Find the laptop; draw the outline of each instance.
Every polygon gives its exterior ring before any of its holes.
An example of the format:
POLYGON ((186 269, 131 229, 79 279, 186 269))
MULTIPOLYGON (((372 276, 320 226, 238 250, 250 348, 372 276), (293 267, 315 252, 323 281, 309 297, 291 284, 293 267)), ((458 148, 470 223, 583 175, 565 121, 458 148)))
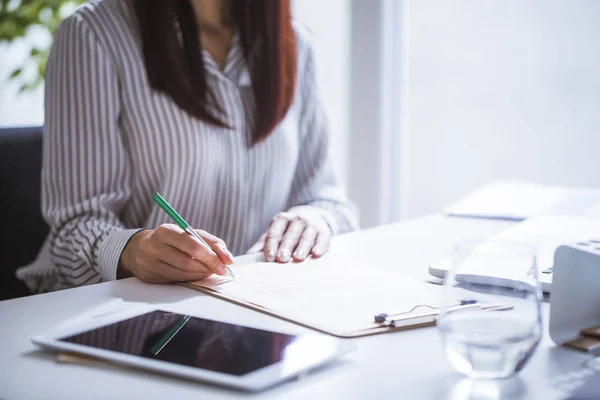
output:
MULTIPOLYGON (((538 275, 543 292, 551 292, 553 276, 554 253, 559 246, 567 244, 574 244, 600 250, 600 219, 562 215, 544 215, 530 218, 498 234, 491 239, 510 240, 520 241, 534 245, 537 250, 537 257, 538 275)), ((491 284, 509 280, 519 281, 521 276, 526 276, 529 271, 514 269, 498 271, 483 264, 477 274, 488 279, 491 284)), ((443 279, 450 266, 450 260, 447 258, 429 267, 429 272, 432 276, 443 279)))

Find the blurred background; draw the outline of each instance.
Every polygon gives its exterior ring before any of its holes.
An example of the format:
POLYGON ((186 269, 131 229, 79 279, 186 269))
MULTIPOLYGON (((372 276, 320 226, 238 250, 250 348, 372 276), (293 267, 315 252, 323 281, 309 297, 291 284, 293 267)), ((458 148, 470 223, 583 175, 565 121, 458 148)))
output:
MULTIPOLYGON (((363 227, 435 213, 486 182, 502 178, 519 178, 541 183, 600 188, 600 72, 600 0, 293 0, 293 14, 313 31, 321 93, 329 116, 335 161, 353 200, 360 206, 363 227)), ((0 127, 43 125, 43 82, 39 78, 53 30, 60 19, 70 13, 76 5, 70 1, 0 0, 0 127)))

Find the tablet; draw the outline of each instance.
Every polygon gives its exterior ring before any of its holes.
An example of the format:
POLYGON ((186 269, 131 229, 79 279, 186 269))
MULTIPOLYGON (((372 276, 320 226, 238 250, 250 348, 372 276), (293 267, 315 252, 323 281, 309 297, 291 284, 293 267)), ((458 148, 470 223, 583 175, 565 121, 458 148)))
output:
POLYGON ((57 328, 45 335, 33 337, 31 341, 42 347, 63 352, 71 352, 106 360, 119 364, 249 391, 258 391, 294 377, 301 373, 322 365, 351 350, 354 346, 347 342, 328 335, 310 332, 298 334, 266 330, 153 308, 143 307, 128 310, 107 316, 95 318, 90 322, 74 327, 57 328))

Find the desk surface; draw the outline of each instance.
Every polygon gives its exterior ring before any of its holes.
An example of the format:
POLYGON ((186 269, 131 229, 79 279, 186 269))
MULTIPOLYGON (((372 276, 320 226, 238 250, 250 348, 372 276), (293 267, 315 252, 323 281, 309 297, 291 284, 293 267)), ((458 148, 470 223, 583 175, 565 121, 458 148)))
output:
MULTIPOLYGON (((31 336, 98 306, 121 299, 126 302, 173 303, 182 302, 193 307, 200 316, 226 315, 229 320, 276 329, 286 323, 256 312, 224 302, 176 285, 146 285, 134 278, 19 299, 0 302, 0 321, 2 340, 0 355, 0 399, 28 399, 141 398, 150 399, 181 398, 226 399, 247 397, 272 399, 343 398, 376 398, 467 399, 481 388, 472 386, 451 370, 445 359, 438 334, 434 327, 356 339, 358 350, 339 361, 304 377, 259 394, 251 395, 170 377, 108 365, 87 366, 68 364, 57 364, 53 355, 39 350, 28 340, 31 336)), ((391 271, 421 279, 428 279, 427 266, 449 254, 453 243, 462 238, 477 236, 490 236, 512 224, 508 222, 448 218, 436 215, 363 231, 337 238, 331 251, 344 253, 366 262, 373 261, 391 271)), ((545 335, 533 358, 517 378, 488 390, 499 390, 505 398, 555 398, 559 394, 551 388, 550 382, 553 378, 580 369, 590 357, 575 351, 555 347, 548 336, 548 304, 543 304, 545 335)))

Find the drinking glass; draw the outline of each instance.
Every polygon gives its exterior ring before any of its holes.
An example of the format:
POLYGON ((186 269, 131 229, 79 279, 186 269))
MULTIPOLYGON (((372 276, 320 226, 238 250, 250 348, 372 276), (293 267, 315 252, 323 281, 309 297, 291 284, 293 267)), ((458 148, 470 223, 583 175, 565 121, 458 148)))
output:
POLYGON ((510 377, 522 369, 533 354, 540 340, 542 333, 540 302, 542 296, 539 283, 535 247, 523 242, 502 240, 469 239, 456 245, 449 259, 449 267, 444 280, 443 306, 437 321, 446 356, 455 370, 475 379, 497 379, 510 377))

